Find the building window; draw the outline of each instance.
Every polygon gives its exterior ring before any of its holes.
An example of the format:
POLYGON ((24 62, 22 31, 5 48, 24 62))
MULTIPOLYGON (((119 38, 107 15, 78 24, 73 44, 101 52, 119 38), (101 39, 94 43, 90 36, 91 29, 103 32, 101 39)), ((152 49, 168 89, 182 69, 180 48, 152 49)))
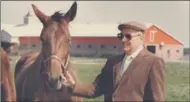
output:
POLYGON ((80 45, 77 45, 77 48, 80 48, 80 45))
POLYGON ((88 48, 92 48, 92 45, 88 45, 88 48))
POLYGON ((24 49, 29 47, 29 45, 27 44, 23 44, 22 47, 24 49))
POLYGON ((33 43, 32 47, 36 47, 35 43, 34 45, 33 43))
POLYGON ((170 53, 170 50, 166 51, 169 53, 170 53))
POLYGON ((27 47, 29 45, 27 44, 23 44, 24 47, 27 47))
POLYGON ((169 59, 170 57, 170 52, 171 54, 170 50, 167 51, 168 57, 169 59))
POLYGON ((176 50, 177 53, 179 53, 179 50, 176 50))
POLYGON ((150 42, 154 42, 156 33, 158 31, 152 30, 148 33, 150 33, 149 35, 150 39, 149 37, 150 42))
POLYGON ((103 44, 99 47, 104 48, 105 46, 103 44))

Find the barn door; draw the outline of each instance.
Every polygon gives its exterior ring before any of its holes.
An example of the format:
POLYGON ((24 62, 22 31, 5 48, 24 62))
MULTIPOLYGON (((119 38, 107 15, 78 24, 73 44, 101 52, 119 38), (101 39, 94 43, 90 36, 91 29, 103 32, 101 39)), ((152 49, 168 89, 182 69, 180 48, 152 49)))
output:
POLYGON ((147 50, 153 53, 154 55, 156 52, 156 46, 152 45, 147 45, 147 50))

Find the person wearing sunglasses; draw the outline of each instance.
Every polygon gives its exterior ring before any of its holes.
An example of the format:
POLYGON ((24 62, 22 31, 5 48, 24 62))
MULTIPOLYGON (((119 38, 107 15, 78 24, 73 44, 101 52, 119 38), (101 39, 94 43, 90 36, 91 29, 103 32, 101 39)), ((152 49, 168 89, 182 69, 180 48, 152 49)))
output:
POLYGON ((104 101, 115 101, 113 102, 122 101, 135 101, 133 102, 142 101, 165 101, 165 71, 164 66, 165 64, 162 58, 157 57, 151 53, 145 48, 144 41, 144 33, 146 26, 139 22, 133 21, 128 22, 119 25, 118 28, 120 32, 117 36, 123 44, 123 49, 124 53, 120 55, 115 56, 108 58, 105 65, 97 76, 93 83, 88 85, 80 84, 74 81, 68 73, 68 82, 73 84, 68 88, 71 93, 76 96, 91 98, 100 97, 98 96, 104 95, 104 101))
POLYGON ((3 50, 10 56, 8 56, 10 61, 11 60, 13 59, 10 57, 11 49, 11 47, 17 44, 12 42, 11 41, 11 37, 10 36, 6 36, 6 35, 2 33, 1 35, 0 33, 0 38, 1 48, 3 48, 3 50))

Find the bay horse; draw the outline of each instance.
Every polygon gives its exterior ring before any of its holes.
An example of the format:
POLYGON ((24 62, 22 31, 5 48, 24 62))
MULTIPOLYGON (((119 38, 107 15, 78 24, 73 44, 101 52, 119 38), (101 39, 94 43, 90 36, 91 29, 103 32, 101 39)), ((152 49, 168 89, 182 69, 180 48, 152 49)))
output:
POLYGON ((41 50, 38 54, 37 52, 29 53, 21 57, 17 63, 15 67, 15 79, 17 95, 17 101, 48 101, 52 102, 59 101, 83 101, 83 98, 81 97, 72 96, 70 92, 68 90, 68 86, 72 84, 69 83, 65 84, 64 82, 67 77, 67 73, 71 74, 71 76, 76 80, 74 81, 79 82, 76 74, 76 70, 70 61, 71 45, 71 38, 70 33, 68 27, 69 27, 69 23, 74 20, 75 17, 77 12, 77 5, 76 0, 72 5, 70 9, 65 13, 61 13, 60 11, 54 13, 53 15, 49 16, 46 15, 42 12, 33 4, 32 5, 35 14, 39 19, 43 25, 43 28, 40 35, 40 38, 42 46, 41 50))
POLYGON ((13 73, 11 73, 10 63, 9 58, 6 52, 2 47, 1 50, 1 101, 16 101, 16 92, 14 80, 13 73))

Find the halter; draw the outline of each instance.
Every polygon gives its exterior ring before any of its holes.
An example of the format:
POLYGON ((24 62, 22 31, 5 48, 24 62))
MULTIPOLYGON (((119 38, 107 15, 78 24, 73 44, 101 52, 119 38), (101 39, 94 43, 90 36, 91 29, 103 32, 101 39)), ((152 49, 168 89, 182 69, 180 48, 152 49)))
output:
MULTIPOLYGON (((63 63, 63 62, 60 57, 59 57, 56 55, 52 55, 50 56, 42 62, 44 63, 44 64, 51 59, 55 59, 59 61, 61 63, 61 67, 63 70, 63 72, 67 71, 68 64, 70 59, 70 55, 68 55, 68 56, 65 63, 63 63)), ((44 71, 43 73, 45 73, 44 71)))
POLYGON ((45 64, 48 60, 52 59, 56 59, 60 62, 62 67, 64 68, 62 69, 66 69, 67 68, 70 57, 69 55, 67 58, 66 63, 63 63, 63 62, 60 57, 59 57, 56 55, 52 55, 45 60, 44 61, 45 64))

